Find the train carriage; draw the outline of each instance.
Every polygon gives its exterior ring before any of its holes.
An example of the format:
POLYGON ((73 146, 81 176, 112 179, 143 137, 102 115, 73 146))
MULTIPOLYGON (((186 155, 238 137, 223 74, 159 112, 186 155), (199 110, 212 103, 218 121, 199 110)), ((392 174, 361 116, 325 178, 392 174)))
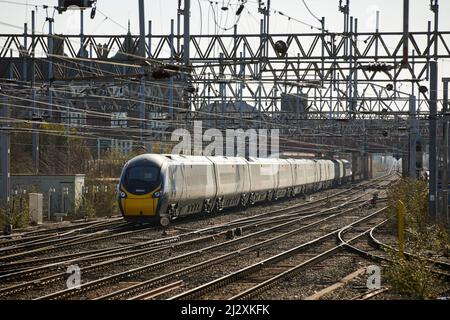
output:
POLYGON ((181 180, 171 180, 171 185, 178 183, 183 183, 183 187, 182 196, 175 205, 172 198, 169 197, 169 205, 176 216, 182 216, 195 213, 202 212, 203 210, 208 211, 213 207, 217 190, 216 181, 213 164, 208 158, 197 156, 172 156, 171 161, 167 161, 169 169, 172 166, 180 166, 182 175, 181 180))
POLYGON ((250 175, 251 187, 250 203, 253 204, 267 200, 271 201, 274 197, 276 189, 278 185, 278 179, 277 175, 278 169, 278 164, 276 159, 268 159, 254 158, 250 157, 248 162, 250 175))
POLYGON ((277 165, 277 177, 278 181, 276 190, 275 195, 275 199, 286 197, 290 197, 293 193, 293 186, 294 182, 293 177, 293 172, 291 164, 288 160, 281 159, 277 161, 276 167, 277 165))
POLYGON ((352 165, 349 161, 345 160, 342 160, 344 167, 344 175, 342 183, 346 183, 350 181, 351 181, 351 177, 353 173, 352 172, 352 165))
MULTIPOLYGON (((144 155, 135 158, 124 166, 121 177, 118 191, 119 195, 119 207, 121 212, 128 219, 137 219, 141 217, 149 218, 155 216, 159 202, 159 198, 163 179, 162 174, 163 159, 158 156, 152 156, 144 155)), ((174 185, 178 189, 182 188, 182 185, 174 185)))
POLYGON ((251 186, 250 175, 248 163, 244 158, 230 157, 208 157, 212 164, 214 164, 217 189, 216 202, 217 209, 220 210, 239 205, 246 206, 250 197, 250 190, 251 186))

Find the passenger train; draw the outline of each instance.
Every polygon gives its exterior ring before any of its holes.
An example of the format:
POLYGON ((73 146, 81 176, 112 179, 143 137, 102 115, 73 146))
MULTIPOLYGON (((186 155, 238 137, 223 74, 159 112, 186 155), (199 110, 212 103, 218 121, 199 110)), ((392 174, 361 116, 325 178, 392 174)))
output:
POLYGON ((118 188, 118 202, 121 213, 126 221, 142 223, 156 221, 165 226, 178 217, 201 213, 212 213, 239 206, 244 208, 265 201, 270 202, 278 199, 294 197, 339 185, 348 182, 352 174, 350 163, 346 160, 249 158, 233 157, 144 154, 136 157, 127 162, 122 171, 118 188))

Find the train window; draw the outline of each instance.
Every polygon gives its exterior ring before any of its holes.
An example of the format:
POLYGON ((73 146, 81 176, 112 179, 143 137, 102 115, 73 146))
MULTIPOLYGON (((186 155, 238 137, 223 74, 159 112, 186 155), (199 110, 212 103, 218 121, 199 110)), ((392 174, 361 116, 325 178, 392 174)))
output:
POLYGON ((159 176, 159 172, 158 168, 153 167, 149 166, 135 166, 137 167, 132 167, 128 169, 127 173, 126 178, 129 181, 141 181, 147 183, 155 182, 158 180, 159 176))
POLYGON ((150 192, 156 188, 160 183, 160 176, 158 167, 146 166, 135 166, 127 169, 123 182, 124 186, 130 193, 140 195, 146 194, 150 192))

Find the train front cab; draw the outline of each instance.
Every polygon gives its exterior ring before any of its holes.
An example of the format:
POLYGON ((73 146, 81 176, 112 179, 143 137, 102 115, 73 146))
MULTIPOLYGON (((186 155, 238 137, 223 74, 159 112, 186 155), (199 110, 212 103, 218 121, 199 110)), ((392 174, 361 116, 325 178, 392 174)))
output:
POLYGON ((160 201, 162 181, 160 167, 147 161, 138 161, 135 163, 130 163, 124 170, 120 179, 118 201, 120 210, 126 221, 133 222, 141 222, 158 221, 158 206, 160 201))

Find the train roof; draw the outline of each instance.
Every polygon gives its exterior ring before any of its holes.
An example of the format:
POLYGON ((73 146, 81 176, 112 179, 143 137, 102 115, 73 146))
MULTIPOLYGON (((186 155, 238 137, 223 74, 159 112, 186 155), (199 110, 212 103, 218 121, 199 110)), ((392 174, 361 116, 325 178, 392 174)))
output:
MULTIPOLYGON (((180 163, 207 163, 236 164, 254 163, 265 164, 294 163, 298 164, 331 162, 333 160, 319 159, 289 159, 267 158, 257 158, 251 157, 247 160, 243 157, 212 156, 198 156, 184 155, 162 154, 142 154, 128 161, 127 165, 150 165, 160 166, 167 161, 171 162, 172 161, 180 163)), ((344 159, 338 159, 344 163, 348 163, 350 162, 344 159)))

